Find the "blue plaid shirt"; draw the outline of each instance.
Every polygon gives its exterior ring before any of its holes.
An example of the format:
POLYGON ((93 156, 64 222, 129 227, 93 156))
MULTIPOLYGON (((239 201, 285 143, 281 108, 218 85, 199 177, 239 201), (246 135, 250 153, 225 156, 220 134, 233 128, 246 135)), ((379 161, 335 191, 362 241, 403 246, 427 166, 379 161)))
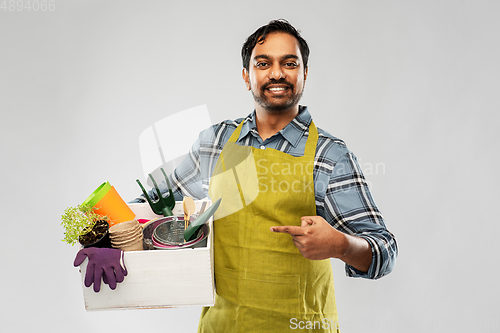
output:
MULTIPOLYGON (((368 273, 361 272, 349 265, 345 265, 347 276, 377 279, 391 272, 395 263, 398 250, 394 235, 387 230, 382 216, 375 204, 361 170, 353 153, 349 151, 343 141, 318 128, 319 135, 314 164, 313 174, 317 216, 321 216, 335 228, 345 233, 366 239, 372 248, 372 260, 368 273)), ((246 117, 231 121, 227 120, 214 125, 201 133, 188 155, 169 177, 176 200, 181 200, 185 195, 200 199, 208 197, 208 190, 211 176, 223 147, 240 122, 245 120, 237 144, 260 148, 272 148, 294 156, 303 156, 308 135, 308 128, 312 119, 306 107, 301 106, 299 114, 283 129, 263 142, 257 131, 254 112, 246 117)), ((133 202, 146 202, 142 195, 133 202)), ((163 192, 165 186, 164 181, 160 188, 163 192)), ((150 196, 156 200, 152 190, 150 196)))

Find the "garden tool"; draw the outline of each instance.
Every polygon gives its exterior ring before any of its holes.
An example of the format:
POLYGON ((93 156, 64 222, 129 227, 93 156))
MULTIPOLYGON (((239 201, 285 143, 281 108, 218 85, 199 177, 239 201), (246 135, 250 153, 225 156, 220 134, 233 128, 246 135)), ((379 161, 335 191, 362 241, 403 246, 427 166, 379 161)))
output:
POLYGON ((153 202, 139 180, 136 180, 141 188, 143 193, 149 204, 154 213, 165 216, 172 216, 172 210, 175 206, 175 199, 172 192, 169 180, 163 168, 160 168, 165 178, 168 189, 169 194, 166 198, 162 196, 157 184, 150 173, 149 176, 153 183, 157 193, 159 200, 153 203, 153 202))
POLYGON ((184 220, 184 229, 186 229, 190 221, 191 216, 195 211, 195 203, 193 199, 193 198, 185 196, 183 200, 184 220))
POLYGON ((184 238, 186 241, 190 241, 194 239, 196 235, 197 230, 211 218, 214 214, 220 205, 221 199, 220 197, 216 202, 211 205, 206 211, 201 214, 191 223, 189 225, 184 231, 184 238))

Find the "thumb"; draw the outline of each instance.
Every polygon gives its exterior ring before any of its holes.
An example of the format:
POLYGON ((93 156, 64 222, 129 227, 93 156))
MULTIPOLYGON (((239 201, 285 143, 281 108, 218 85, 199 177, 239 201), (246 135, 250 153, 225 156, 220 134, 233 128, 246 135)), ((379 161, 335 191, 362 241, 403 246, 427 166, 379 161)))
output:
POLYGON ((76 256, 73 265, 75 266, 73 267, 77 267, 80 266, 83 261, 84 261, 87 256, 85 249, 83 249, 79 251, 76 256))

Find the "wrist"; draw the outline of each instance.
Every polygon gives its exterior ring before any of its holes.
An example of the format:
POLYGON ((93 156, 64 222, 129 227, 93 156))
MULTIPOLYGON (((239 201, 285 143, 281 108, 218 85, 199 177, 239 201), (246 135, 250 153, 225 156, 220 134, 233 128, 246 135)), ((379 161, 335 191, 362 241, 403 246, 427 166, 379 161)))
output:
POLYGON ((337 230, 332 227, 332 234, 330 246, 330 257, 338 259, 345 261, 345 259, 349 254, 349 238, 348 240, 349 235, 343 233, 337 230))
POLYGON ((345 262, 349 257, 352 251, 351 248, 351 241, 353 241, 349 238, 353 237, 346 234, 342 233, 339 241, 339 259, 345 262))
POLYGON ((355 236, 344 234, 346 242, 345 241, 345 246, 343 249, 342 256, 338 259, 340 259, 347 264, 363 272, 367 272, 370 266, 372 258, 372 252, 371 248, 369 244, 365 239, 355 236))

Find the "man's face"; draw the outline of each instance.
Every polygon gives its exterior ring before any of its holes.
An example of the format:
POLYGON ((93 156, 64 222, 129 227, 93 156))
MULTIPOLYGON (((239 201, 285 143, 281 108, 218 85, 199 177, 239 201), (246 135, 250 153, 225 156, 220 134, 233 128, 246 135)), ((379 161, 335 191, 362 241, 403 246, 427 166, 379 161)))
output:
POLYGON ((284 33, 272 33, 267 35, 265 41, 261 44, 257 43, 252 52, 248 72, 245 68, 242 74, 248 88, 252 92, 254 99, 258 105, 267 111, 277 113, 285 112, 296 106, 301 98, 307 76, 307 68, 304 67, 298 41, 291 35, 284 33))

